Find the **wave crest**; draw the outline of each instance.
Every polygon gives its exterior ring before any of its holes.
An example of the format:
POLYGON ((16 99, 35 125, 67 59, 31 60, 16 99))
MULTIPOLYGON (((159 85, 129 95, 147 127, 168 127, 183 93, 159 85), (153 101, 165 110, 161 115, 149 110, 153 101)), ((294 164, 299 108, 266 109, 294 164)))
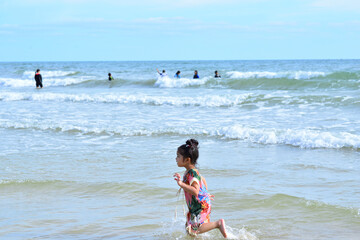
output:
POLYGON ((19 101, 23 100, 30 101, 56 101, 85 102, 108 103, 131 104, 165 105, 182 106, 195 106, 218 107, 229 107, 238 105, 246 102, 253 94, 243 94, 219 96, 220 95, 208 95, 196 97, 184 97, 162 96, 153 96, 141 94, 142 95, 136 95, 100 94, 91 95, 87 94, 76 94, 54 93, 25 93, 3 92, 0 95, 0 101, 19 101))
POLYGON ((154 86, 158 87, 167 88, 180 88, 192 86, 198 86, 203 85, 210 79, 207 77, 199 79, 193 79, 183 78, 179 79, 175 78, 171 78, 166 76, 167 77, 159 77, 155 83, 154 86))
MULTIPOLYGON (((58 77, 71 76, 79 74, 81 72, 75 71, 42 71, 40 72, 42 76, 43 77, 47 77, 49 78, 54 77, 58 77)), ((26 71, 23 73, 23 77, 28 78, 34 79, 35 71, 26 71)))
POLYGON ((214 95, 216 94, 192 97, 182 96, 163 96, 140 94, 94 94, 78 94, 56 93, 45 92, 37 93, 13 92, 0 92, 0 101, 47 101, 70 102, 83 102, 106 103, 129 104, 165 105, 178 106, 192 106, 215 107, 230 107, 248 104, 261 106, 261 104, 276 105, 307 105, 356 106, 360 106, 360 97, 318 95, 300 96, 289 96, 281 94, 260 94, 248 93, 240 94, 214 95))
POLYGON ((182 128, 170 127, 133 129, 116 126, 85 126, 73 125, 65 123, 63 124, 40 122, 35 123, 29 121, 25 122, 15 122, 2 120, 0 123, 0 128, 13 129, 35 129, 45 131, 51 131, 84 134, 107 135, 132 136, 151 136, 174 135, 191 135, 217 137, 229 140, 240 140, 246 142, 268 145, 289 145, 294 147, 307 148, 319 148, 338 149, 345 148, 360 149, 360 135, 344 132, 332 132, 303 129, 270 129, 245 127, 241 125, 236 125, 217 128, 212 127, 206 128, 182 128))
POLYGON ((249 78, 267 78, 271 79, 275 78, 279 78, 298 79, 296 80, 305 79, 310 79, 315 77, 324 76, 327 74, 325 72, 321 72, 315 71, 316 72, 310 71, 303 71, 283 72, 273 72, 265 71, 259 72, 261 71, 247 72, 231 71, 226 74, 231 78, 236 78, 240 79, 249 78))
MULTIPOLYGON (((56 78, 48 78, 44 81, 43 82, 44 86, 66 86, 78 84, 83 83, 89 81, 90 77, 81 77, 79 78, 60 78, 62 79, 56 78)), ((9 87, 16 87, 14 88, 23 87, 34 87, 35 85, 35 80, 33 79, 27 79, 7 78, 0 78, 0 86, 9 87)))

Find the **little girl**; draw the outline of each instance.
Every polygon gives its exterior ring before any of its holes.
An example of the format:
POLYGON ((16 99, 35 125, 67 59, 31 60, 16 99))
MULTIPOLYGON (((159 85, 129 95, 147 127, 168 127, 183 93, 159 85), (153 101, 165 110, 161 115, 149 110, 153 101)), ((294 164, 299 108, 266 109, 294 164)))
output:
POLYGON ((227 236, 225 226, 225 221, 221 219, 215 222, 210 222, 211 203, 210 198, 214 196, 208 194, 206 180, 199 173, 197 169, 195 168, 199 154, 198 149, 198 141, 194 139, 186 140, 186 143, 178 147, 176 161, 178 166, 187 168, 182 181, 179 173, 174 173, 174 178, 179 186, 184 190, 185 198, 189 211, 187 214, 187 221, 185 225, 188 233, 195 236, 200 233, 204 233, 218 227, 225 239, 227 236))

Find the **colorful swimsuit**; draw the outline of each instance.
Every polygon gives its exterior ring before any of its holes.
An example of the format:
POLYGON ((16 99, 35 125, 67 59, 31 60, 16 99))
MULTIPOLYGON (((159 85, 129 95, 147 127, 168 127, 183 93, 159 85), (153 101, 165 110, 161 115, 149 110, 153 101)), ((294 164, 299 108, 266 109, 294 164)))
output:
POLYGON ((195 181, 200 186, 199 193, 197 196, 191 194, 184 191, 185 195, 185 198, 189 211, 187 214, 186 230, 192 235, 196 235, 199 228, 202 224, 210 222, 210 218, 211 206, 210 198, 205 185, 202 180, 201 176, 197 169, 191 169, 185 173, 183 178, 183 182, 191 186, 195 181))

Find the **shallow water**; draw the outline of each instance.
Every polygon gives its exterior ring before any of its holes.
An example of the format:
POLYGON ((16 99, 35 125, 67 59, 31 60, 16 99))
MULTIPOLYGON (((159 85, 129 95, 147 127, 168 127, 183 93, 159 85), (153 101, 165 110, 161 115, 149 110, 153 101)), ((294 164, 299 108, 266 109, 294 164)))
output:
MULTIPOLYGON (((190 138, 197 138, 200 143, 199 170, 206 177, 210 191, 214 196, 211 219, 225 218, 231 239, 360 239, 360 210, 358 185, 360 181, 360 116, 359 112, 360 60, 314 60, 309 61, 224 61, 160 62, 60 62, 38 63, 0 63, 0 239, 191 239, 184 231, 183 196, 176 197, 177 185, 172 178, 173 172, 183 172, 175 163, 176 148, 190 138), (165 68, 170 76, 178 70, 182 71, 182 79, 158 78, 155 69, 165 68), (42 70, 44 89, 34 89, 33 72, 37 67, 42 70), (201 79, 192 81, 192 73, 197 68, 201 79), (213 79, 213 70, 219 70, 222 79, 213 79), (115 81, 107 82, 107 72, 112 72, 115 81)), ((201 239, 217 239, 222 236, 215 230, 197 237, 201 239)))

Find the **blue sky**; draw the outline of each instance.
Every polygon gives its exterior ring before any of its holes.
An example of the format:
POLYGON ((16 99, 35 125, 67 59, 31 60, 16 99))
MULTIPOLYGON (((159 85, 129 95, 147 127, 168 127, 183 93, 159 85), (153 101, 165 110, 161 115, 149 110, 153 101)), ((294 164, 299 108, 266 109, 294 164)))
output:
POLYGON ((129 0, 125 1, 117 0, 0 0, 0 61, 46 61, 151 60, 216 60, 291 59, 333 59, 360 58, 360 0, 205 0, 129 0))

